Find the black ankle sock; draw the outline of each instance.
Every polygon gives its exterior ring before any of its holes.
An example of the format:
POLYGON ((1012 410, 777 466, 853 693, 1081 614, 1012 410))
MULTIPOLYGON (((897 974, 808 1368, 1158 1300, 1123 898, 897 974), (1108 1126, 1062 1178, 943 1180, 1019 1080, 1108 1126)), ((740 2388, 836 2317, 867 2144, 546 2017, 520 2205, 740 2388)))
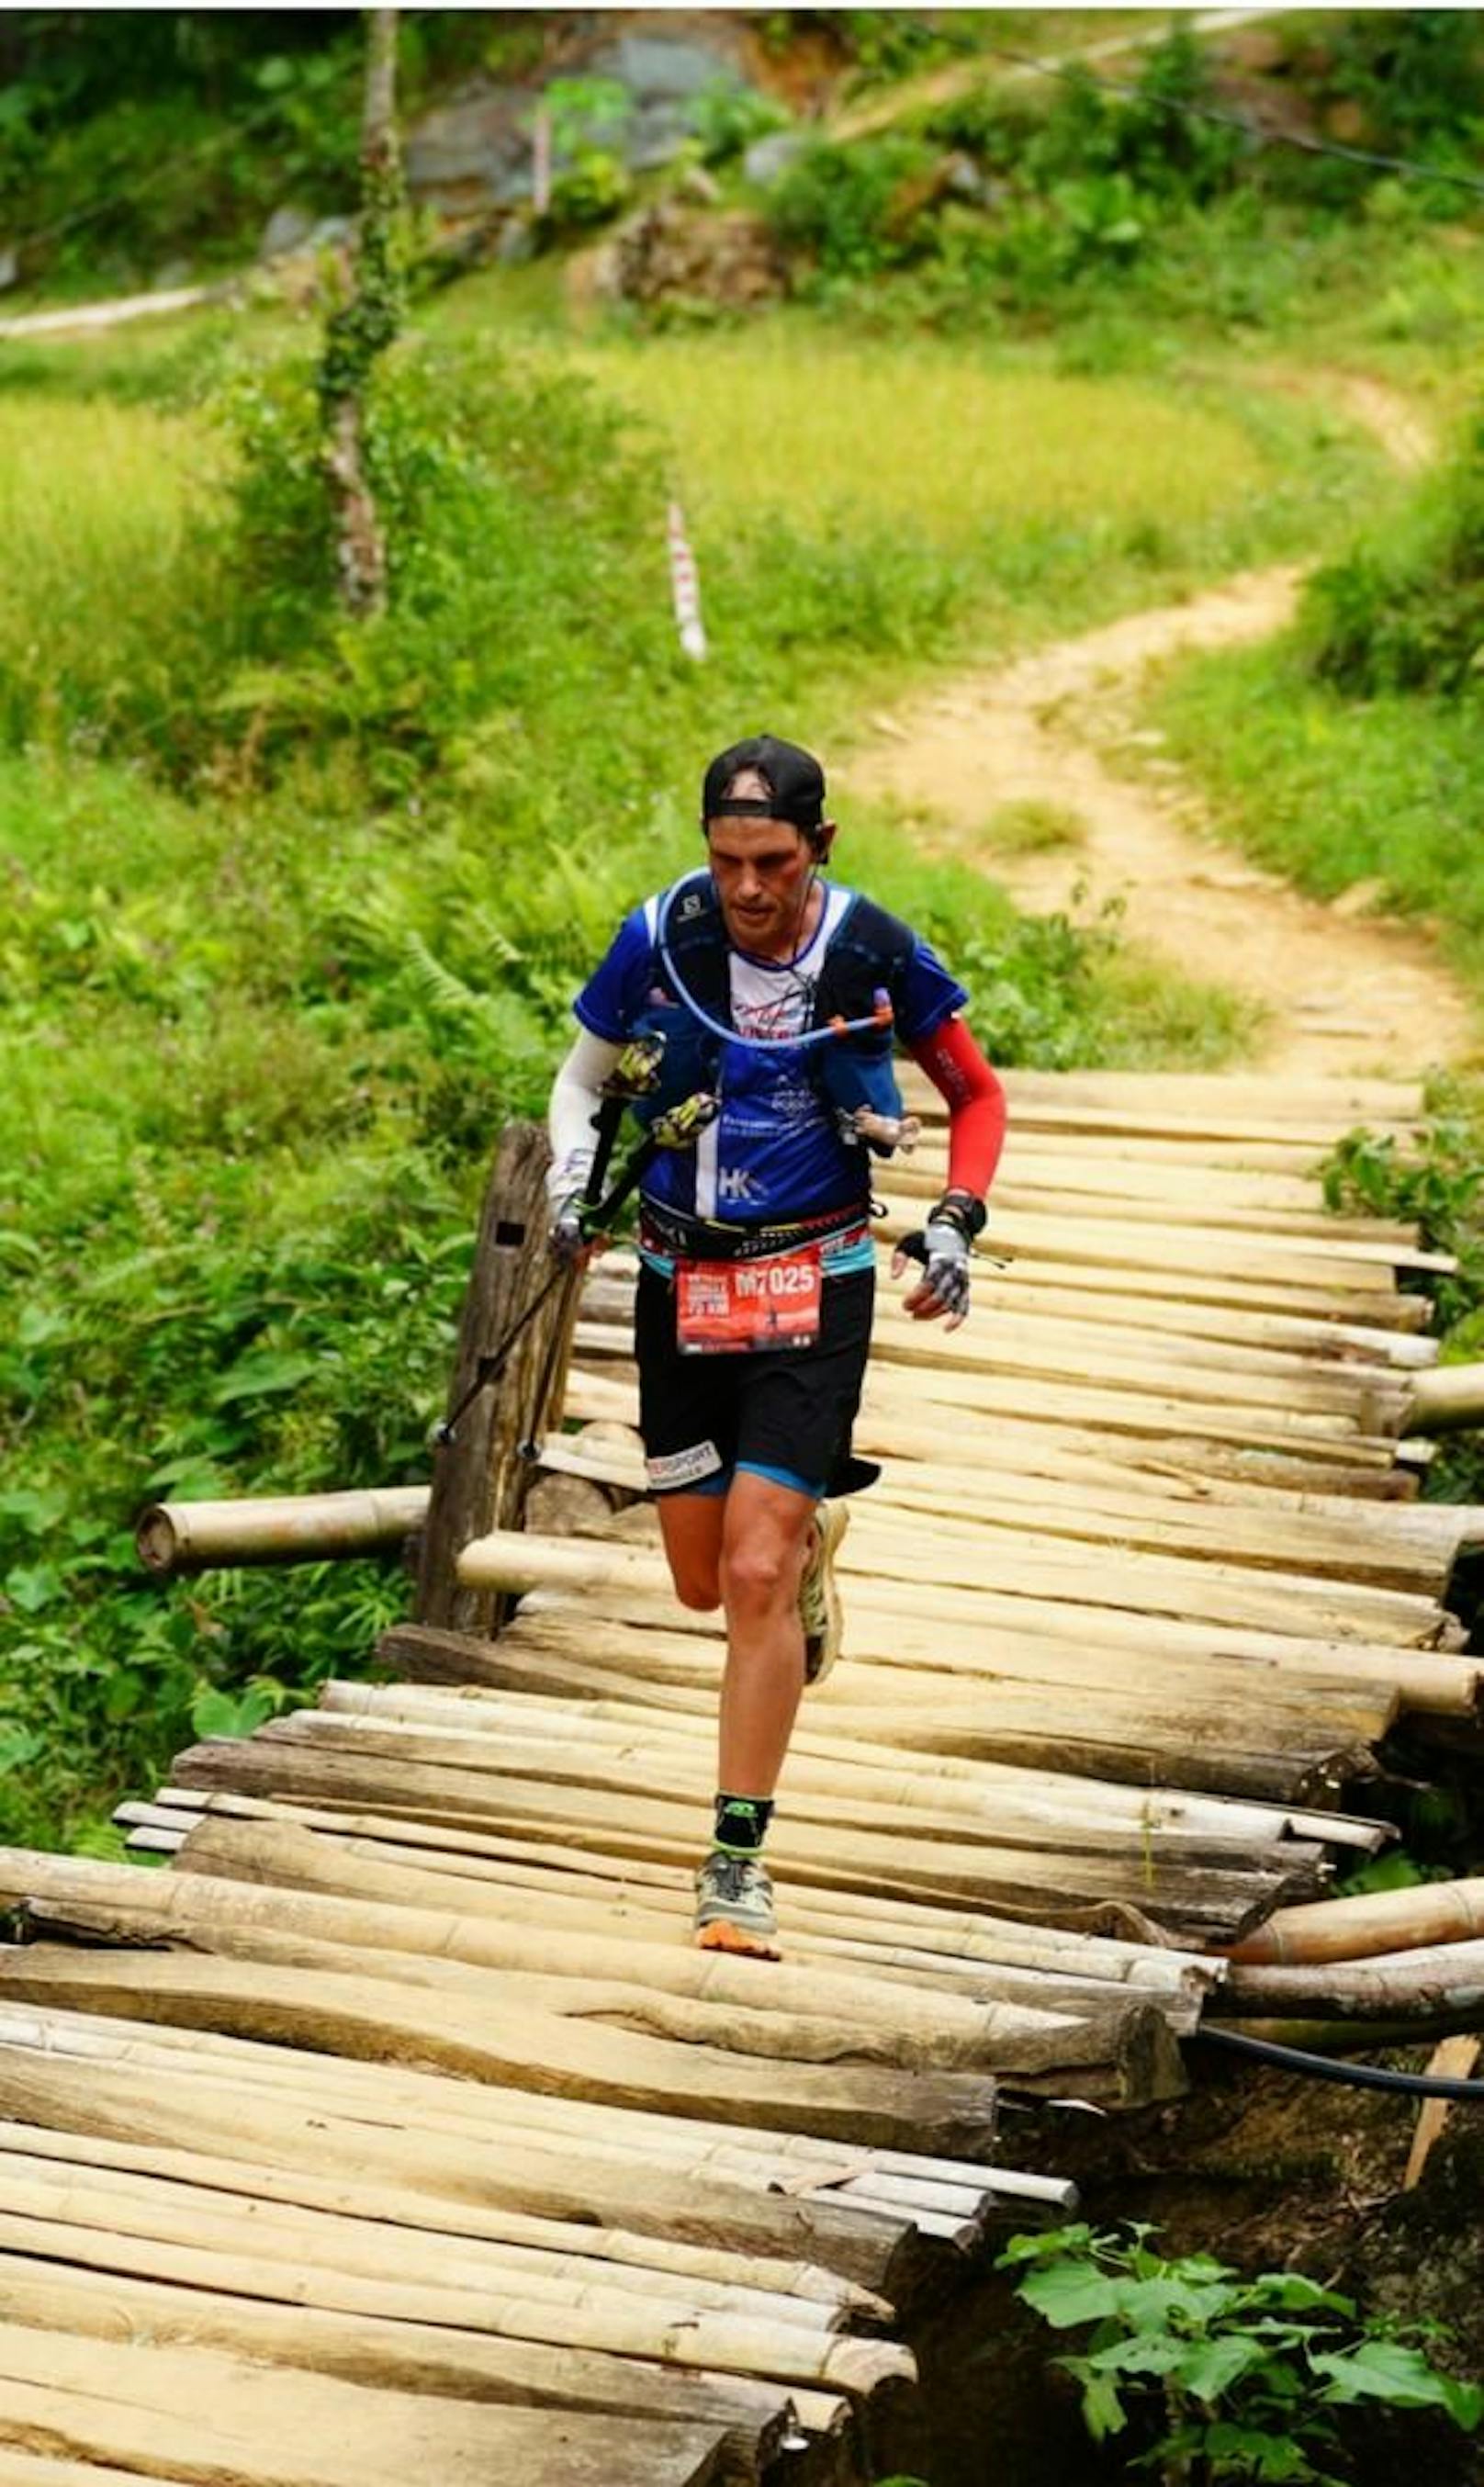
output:
POLYGON ((755 1853, 761 1850, 773 1810, 773 1801, 740 1797, 718 1793, 715 1799, 714 1845, 731 1852, 755 1853))

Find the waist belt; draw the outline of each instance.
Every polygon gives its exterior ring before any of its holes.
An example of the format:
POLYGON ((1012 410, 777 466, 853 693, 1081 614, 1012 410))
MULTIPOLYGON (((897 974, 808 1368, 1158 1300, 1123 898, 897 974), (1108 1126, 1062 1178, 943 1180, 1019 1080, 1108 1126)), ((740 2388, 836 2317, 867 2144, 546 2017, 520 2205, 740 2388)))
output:
POLYGON ((661 1255, 692 1260, 726 1261, 771 1257, 813 1245, 858 1241, 870 1231, 864 1205, 854 1205, 809 1220, 755 1225, 743 1225, 699 1218, 644 1202, 640 1213, 639 1237, 640 1247, 661 1255))

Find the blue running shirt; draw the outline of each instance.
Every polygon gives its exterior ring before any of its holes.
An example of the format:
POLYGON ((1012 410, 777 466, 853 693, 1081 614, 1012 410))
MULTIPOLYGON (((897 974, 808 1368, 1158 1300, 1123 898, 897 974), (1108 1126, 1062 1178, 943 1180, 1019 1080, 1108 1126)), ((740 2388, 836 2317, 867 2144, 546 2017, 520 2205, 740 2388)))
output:
MULTIPOLYGON (((774 1040, 766 1050, 734 1044, 722 1047, 719 1078, 722 1111, 693 1150, 657 1153, 641 1188, 658 1206, 694 1216, 753 1224, 808 1219, 855 1205, 863 1190, 863 1153, 840 1138, 833 1113, 811 1074, 815 1049, 788 1044, 811 1024, 816 986, 826 952, 855 903, 854 891, 822 881, 826 906, 806 950, 788 963, 761 959, 732 947, 730 957, 731 1020, 739 1034, 774 1040)), ((574 1003, 581 1027, 604 1041, 620 1044, 673 997, 658 953, 658 895, 627 917, 605 957, 574 1003)), ((897 1036, 908 1046, 918 1042, 965 1005, 967 995, 919 937, 892 996, 897 1036)))

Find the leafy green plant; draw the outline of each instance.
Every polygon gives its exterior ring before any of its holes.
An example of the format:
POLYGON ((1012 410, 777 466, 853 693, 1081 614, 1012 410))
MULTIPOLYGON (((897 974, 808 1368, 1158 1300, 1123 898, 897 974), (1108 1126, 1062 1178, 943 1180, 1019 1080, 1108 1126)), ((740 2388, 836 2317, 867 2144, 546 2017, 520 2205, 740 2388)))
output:
POLYGON ((1015 2293, 1055 2331, 1086 2331, 1086 2346, 1053 2361, 1080 2387, 1083 2420, 1096 2443, 1132 2429, 1141 2447, 1130 2466, 1158 2473, 1162 2487, 1216 2487, 1222 2481, 1313 2482, 1313 2487, 1341 2487, 1351 2468, 1336 2416, 1368 2403, 1391 2412, 1435 2409, 1470 2434, 1484 2417, 1484 2388, 1439 2372, 1427 2351, 1440 2337, 1436 2327, 1401 2326, 1362 2314, 1353 2299, 1293 2272, 1268 2273, 1249 2279, 1207 2254, 1165 2258, 1153 2249, 1149 2225, 1129 2222, 1122 2233, 1078 2224, 1012 2239, 996 2267, 1023 2273, 1015 2293))
POLYGON ((1450 1330, 1484 1309, 1484 1100, 1460 1081, 1443 1079, 1433 1085, 1430 1117, 1409 1148, 1390 1133, 1379 1135, 1360 1129, 1344 1136, 1322 1169, 1325 1203, 1331 1211, 1417 1222, 1425 1246, 1456 1256, 1457 1271, 1438 1277, 1436 1298, 1441 1323, 1450 1330))
POLYGON ((791 115, 777 98, 754 87, 720 81, 704 89, 692 101, 686 117, 703 163, 715 168, 736 160, 757 140, 790 126, 791 115))

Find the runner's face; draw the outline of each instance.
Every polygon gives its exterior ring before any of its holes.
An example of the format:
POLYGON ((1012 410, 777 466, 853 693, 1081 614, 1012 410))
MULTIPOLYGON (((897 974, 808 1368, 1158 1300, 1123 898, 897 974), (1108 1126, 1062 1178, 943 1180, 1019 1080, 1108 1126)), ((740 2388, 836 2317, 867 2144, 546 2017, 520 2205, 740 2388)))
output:
POLYGON ((737 945, 760 956, 790 956, 806 933, 811 879, 819 859, 805 835, 790 824, 763 819, 720 816, 708 824, 709 861, 727 933, 737 945))

